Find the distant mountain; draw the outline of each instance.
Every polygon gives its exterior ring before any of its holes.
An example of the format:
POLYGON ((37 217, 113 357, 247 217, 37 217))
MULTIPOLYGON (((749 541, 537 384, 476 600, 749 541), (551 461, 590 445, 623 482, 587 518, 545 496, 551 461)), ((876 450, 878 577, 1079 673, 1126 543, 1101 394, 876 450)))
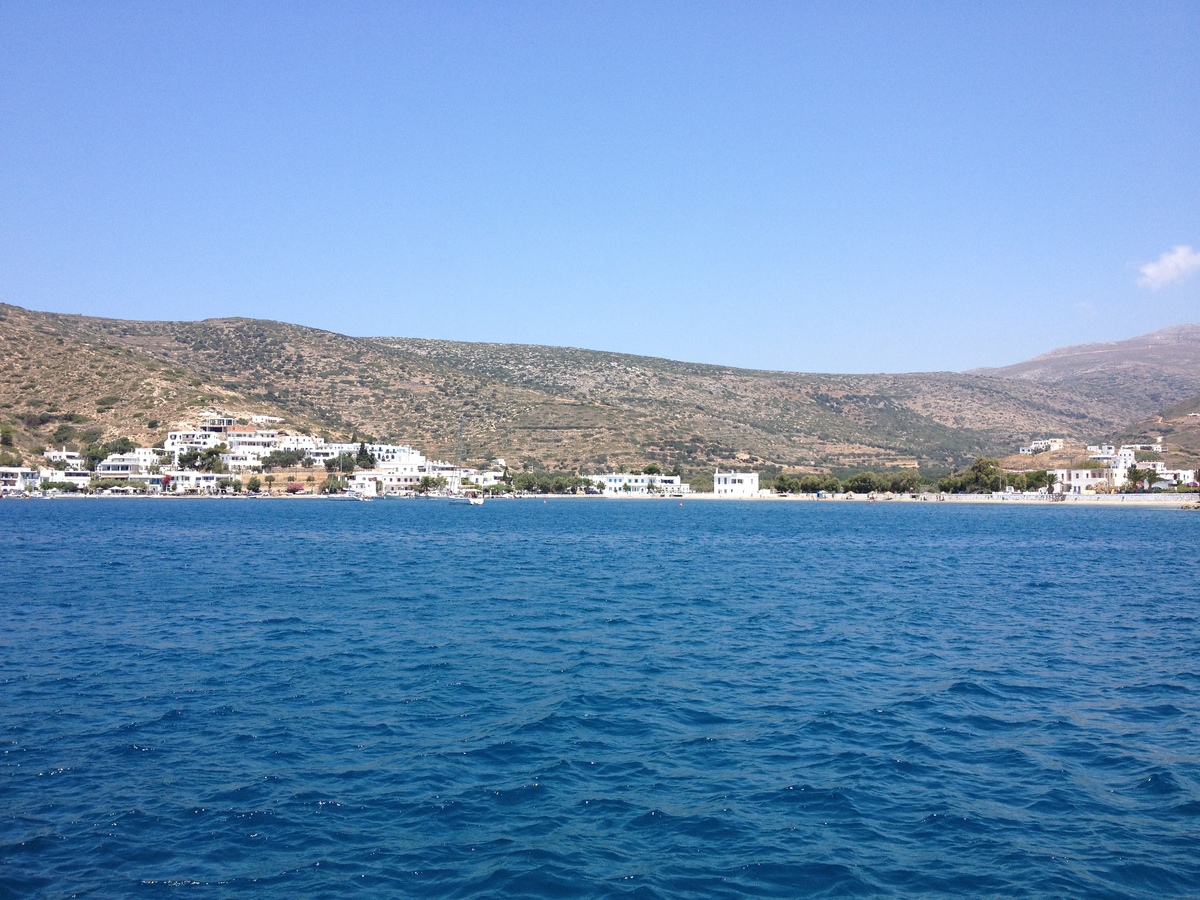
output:
MULTIPOLYGON (((570 348, 386 338, 358 338, 279 322, 224 318, 197 322, 140 322, 43 313, 0 304, 0 423, 13 427, 17 448, 29 451, 51 442, 127 436, 149 444, 210 405, 240 416, 263 413, 285 417, 289 429, 412 443, 434 455, 478 461, 501 455, 518 467, 587 470, 658 462, 692 471, 722 467, 809 469, 915 466, 945 469, 983 454, 1005 455, 1032 435, 1059 435, 1084 441, 1105 437, 1145 416, 1151 394, 1164 399, 1153 410, 1199 394, 1197 343, 1181 341, 1163 367, 1158 342, 1108 358, 1119 363, 1090 370, 1079 363, 1021 371, 1022 365, 984 372, 881 375, 829 375, 748 370, 570 348), (1192 368, 1179 361, 1191 352, 1192 368)), ((1073 354, 1071 347, 1039 359, 1073 354)))
POLYGON ((1191 324, 1172 327, 1123 341, 1079 345, 1061 348, 1026 361, 1005 367, 976 369, 969 374, 1020 380, 1065 388, 1084 397, 1100 399, 1126 411, 1131 422, 1200 393, 1200 325, 1191 324))

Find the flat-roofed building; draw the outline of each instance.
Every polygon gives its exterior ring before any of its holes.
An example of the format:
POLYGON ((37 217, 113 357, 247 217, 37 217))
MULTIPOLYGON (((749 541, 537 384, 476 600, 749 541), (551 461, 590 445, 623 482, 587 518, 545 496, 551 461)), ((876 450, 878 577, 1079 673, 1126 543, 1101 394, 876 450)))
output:
POLYGON ((758 495, 759 489, 759 473, 730 472, 722 473, 719 469, 714 472, 714 495, 726 497, 753 497, 758 495))

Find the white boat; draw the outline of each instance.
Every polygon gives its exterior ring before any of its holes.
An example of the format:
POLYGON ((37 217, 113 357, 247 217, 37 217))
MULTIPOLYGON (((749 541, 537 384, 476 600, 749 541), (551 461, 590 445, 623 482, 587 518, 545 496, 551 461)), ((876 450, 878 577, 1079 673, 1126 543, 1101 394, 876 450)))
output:
POLYGON ((450 499, 451 503, 467 505, 481 505, 485 502, 483 496, 478 492, 472 490, 462 494, 453 495, 450 499))
POLYGON ((359 501, 370 502, 373 498, 358 490, 352 488, 347 490, 344 494, 336 494, 330 495, 329 499, 333 500, 348 501, 359 501))

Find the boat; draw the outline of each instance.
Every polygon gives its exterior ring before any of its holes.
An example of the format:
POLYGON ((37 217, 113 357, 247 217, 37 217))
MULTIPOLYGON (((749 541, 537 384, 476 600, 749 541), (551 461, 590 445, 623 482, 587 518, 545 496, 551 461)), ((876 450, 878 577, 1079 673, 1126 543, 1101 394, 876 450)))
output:
POLYGON ((470 505, 483 505, 485 499, 478 491, 470 490, 464 493, 451 496, 450 502, 455 504, 470 505))
POLYGON ((328 497, 332 500, 349 501, 357 501, 368 502, 372 500, 372 497, 356 489, 351 488, 342 494, 333 494, 328 497))

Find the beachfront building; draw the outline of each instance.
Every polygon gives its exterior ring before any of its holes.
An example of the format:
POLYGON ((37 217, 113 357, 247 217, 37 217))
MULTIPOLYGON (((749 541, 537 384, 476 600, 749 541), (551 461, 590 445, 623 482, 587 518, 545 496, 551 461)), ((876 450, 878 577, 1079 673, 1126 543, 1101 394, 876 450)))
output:
POLYGON ((398 494, 404 492, 394 482, 390 485, 393 489, 389 491, 388 474, 380 471, 357 471, 348 478, 348 489, 356 492, 363 496, 372 497, 387 493, 398 494))
POLYGON ((484 488, 494 487, 504 480, 504 471, 491 469, 483 470, 465 468, 460 471, 462 483, 469 482, 473 485, 484 488))
POLYGON ((39 471, 30 468, 17 466, 0 466, 0 494, 10 494, 21 493, 37 489, 40 485, 39 471))
POLYGON ((732 472, 722 473, 718 468, 714 473, 714 494, 723 497, 753 497, 758 495, 759 489, 759 473, 750 473, 732 472))
POLYGON ((658 494, 677 496, 691 491, 690 486, 683 483, 681 477, 669 475, 638 473, 609 473, 603 475, 591 476, 591 480, 607 495, 635 495, 658 494))
POLYGON ((1104 466, 1103 468, 1062 469, 1049 470, 1056 478, 1054 493, 1071 493, 1078 494, 1086 492, 1095 492, 1098 488, 1106 490, 1116 486, 1113 479, 1113 470, 1104 466))
POLYGON ((1196 470, 1174 470, 1168 469, 1166 463, 1160 460, 1154 460, 1142 463, 1138 467, 1153 471, 1157 479, 1154 486, 1169 486, 1189 485, 1196 481, 1196 470))
POLYGON ((378 470, 356 471, 348 479, 348 487, 370 496, 383 495, 398 495, 410 493, 415 489, 419 480, 410 475, 404 475, 393 472, 378 470))
POLYGON ((111 455, 97 464, 95 474, 98 479, 127 479, 131 477, 151 474, 168 461, 168 454, 155 448, 134 448, 133 450, 123 453, 111 455))
MULTIPOLYGON (((182 494, 193 493, 206 495, 219 493, 218 482, 230 476, 185 469, 183 470, 173 470, 162 473, 169 478, 167 491, 176 494, 182 494)), ((159 489, 162 490, 162 476, 160 476, 159 489)))
POLYGON ((79 468, 68 468, 64 470, 49 468, 41 468, 39 472, 39 484, 50 483, 66 483, 71 484, 80 489, 88 487, 93 477, 93 473, 85 469, 79 468))

